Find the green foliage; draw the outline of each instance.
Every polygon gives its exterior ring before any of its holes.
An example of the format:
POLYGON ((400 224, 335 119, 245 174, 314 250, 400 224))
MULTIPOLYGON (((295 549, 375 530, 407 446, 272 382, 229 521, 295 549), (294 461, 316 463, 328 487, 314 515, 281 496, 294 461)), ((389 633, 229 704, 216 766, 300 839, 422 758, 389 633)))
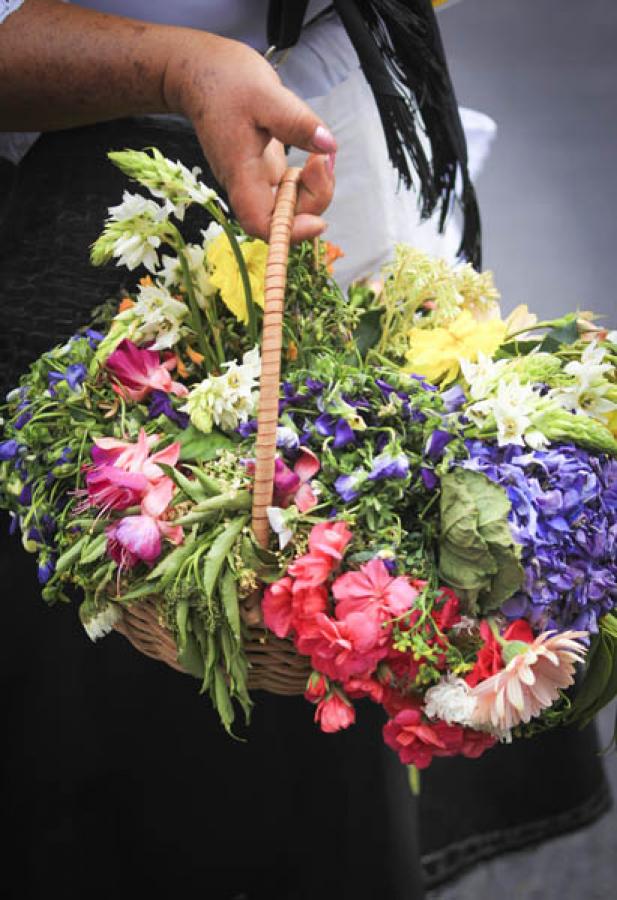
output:
POLYGON ((600 710, 617 696, 617 616, 613 613, 608 613, 600 619, 598 634, 593 637, 582 682, 577 688, 569 714, 568 721, 578 723, 581 728, 586 726, 600 710))
POLYGON ((467 603, 470 611, 484 613, 496 609, 522 585, 524 574, 508 524, 508 515, 511 505, 503 489, 489 480, 484 474, 460 468, 456 468, 442 476, 441 483, 440 537, 439 546, 439 573, 445 582, 455 589, 467 603))

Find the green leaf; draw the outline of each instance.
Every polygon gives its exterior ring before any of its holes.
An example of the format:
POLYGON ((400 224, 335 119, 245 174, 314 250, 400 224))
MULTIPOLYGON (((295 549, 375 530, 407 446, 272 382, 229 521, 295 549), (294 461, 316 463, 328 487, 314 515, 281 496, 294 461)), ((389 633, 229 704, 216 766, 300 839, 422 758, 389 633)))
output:
POLYGON ((149 596, 152 596, 155 589, 153 585, 148 583, 142 583, 141 585, 124 594, 120 597, 114 598, 117 602, 123 603, 149 596))
POLYGON ((203 574, 203 582, 208 600, 212 599, 213 592, 222 567, 238 536, 249 518, 245 515, 238 517, 230 522, 225 529, 214 541, 205 559, 203 574))
POLYGON ((234 718, 234 712, 225 676, 220 666, 217 665, 214 671, 214 703, 221 719, 223 725, 228 733, 231 734, 231 728, 234 718))
POLYGON ((164 584, 170 581, 177 573, 184 562, 195 549, 195 542, 192 535, 185 538, 184 542, 167 554, 147 576, 147 581, 154 581, 162 577, 164 584))
POLYGON ((369 350, 378 344, 382 333, 381 320, 386 308, 383 307, 369 310, 362 315, 353 336, 356 345, 363 359, 369 350))
POLYGON ((223 485, 213 478, 209 476, 201 469, 197 466, 186 464, 186 468, 190 470, 194 476, 198 479, 206 495, 211 497, 222 494, 224 490, 223 485))
POLYGON ((180 460, 210 460, 216 458, 221 450, 229 449, 234 446, 234 441, 229 437, 217 431, 205 433, 191 425, 179 434, 178 439, 181 445, 180 460))
POLYGON ((489 480, 484 474, 460 468, 456 468, 441 477, 441 519, 439 572, 442 579, 457 591, 462 599, 466 600, 472 613, 485 612, 496 609, 522 585, 524 574, 508 523, 510 504, 504 489, 489 480))

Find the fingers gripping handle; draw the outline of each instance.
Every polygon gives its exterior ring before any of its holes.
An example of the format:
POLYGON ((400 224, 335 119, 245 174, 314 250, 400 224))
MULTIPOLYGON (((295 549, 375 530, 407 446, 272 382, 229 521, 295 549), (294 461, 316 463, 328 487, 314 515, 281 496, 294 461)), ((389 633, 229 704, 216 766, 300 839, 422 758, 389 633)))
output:
POLYGON ((252 519, 252 526, 255 537, 260 546, 267 547, 269 535, 267 509, 272 503, 273 496, 280 383, 283 315, 287 268, 291 231, 295 213, 299 179, 302 171, 298 168, 289 168, 284 175, 278 190, 271 226, 268 259, 266 269, 258 421, 252 519))

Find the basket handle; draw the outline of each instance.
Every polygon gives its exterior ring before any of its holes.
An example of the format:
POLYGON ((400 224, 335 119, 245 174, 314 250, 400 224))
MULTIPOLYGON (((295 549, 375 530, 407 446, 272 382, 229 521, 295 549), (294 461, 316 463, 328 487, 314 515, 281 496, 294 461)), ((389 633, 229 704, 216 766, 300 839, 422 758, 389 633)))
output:
POLYGON ((270 232, 269 250, 266 268, 258 422, 252 515, 252 529, 258 544, 267 548, 270 531, 266 508, 272 504, 273 495, 280 384, 283 315, 287 268, 291 232, 295 211, 301 168, 288 168, 281 181, 277 194, 270 232))

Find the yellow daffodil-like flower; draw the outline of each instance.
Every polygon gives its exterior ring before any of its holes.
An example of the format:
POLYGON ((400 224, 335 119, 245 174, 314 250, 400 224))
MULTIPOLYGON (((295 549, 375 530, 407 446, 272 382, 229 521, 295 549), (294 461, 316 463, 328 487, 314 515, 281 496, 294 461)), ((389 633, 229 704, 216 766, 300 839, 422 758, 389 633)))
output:
MULTIPOLYGON (((227 236, 222 232, 210 245, 207 250, 207 260, 212 270, 210 281, 219 291, 223 302, 239 321, 245 324, 249 321, 246 300, 240 270, 227 236)), ((244 241, 239 245, 247 268, 254 302, 263 309, 264 303, 264 284, 268 247, 262 240, 244 241)))
POLYGON ((413 328, 408 332, 409 346, 406 356, 407 362, 406 369, 422 375, 430 381, 435 382, 442 380, 447 383, 455 379, 459 373, 461 359, 477 362, 479 352, 490 358, 504 340, 506 332, 506 325, 501 319, 491 319, 481 322, 476 321, 469 311, 465 310, 454 320, 446 326, 433 328, 413 328))

